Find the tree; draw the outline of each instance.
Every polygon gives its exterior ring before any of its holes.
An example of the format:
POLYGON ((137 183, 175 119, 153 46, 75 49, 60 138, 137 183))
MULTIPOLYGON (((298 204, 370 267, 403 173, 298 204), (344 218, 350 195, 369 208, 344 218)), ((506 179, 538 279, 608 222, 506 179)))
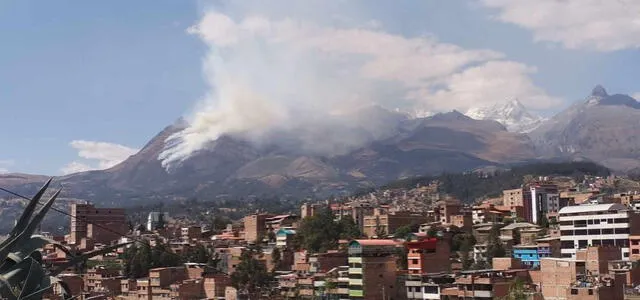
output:
POLYGON ((538 220, 537 225, 541 226, 540 227, 548 229, 550 224, 549 221, 549 219, 543 214, 538 220))
POLYGON ((503 298, 501 299, 508 300, 527 300, 528 298, 527 291, 524 285, 524 282, 519 278, 517 278, 514 283, 510 286, 509 293, 503 298))
POLYGON ((520 229, 516 228, 513 232, 513 244, 516 245, 521 244, 521 236, 520 229))
POLYGON ((271 257, 273 265, 274 265, 274 270, 278 270, 279 269, 282 257, 281 254, 280 249, 276 247, 272 251, 271 257))
POLYGON ((330 249, 334 249, 337 247, 340 236, 340 229, 337 222, 334 221, 334 216, 330 209, 326 208, 318 214, 304 219, 298 229, 295 237, 297 245, 313 253, 324 252, 330 249))
POLYGON ((271 243, 274 243, 276 240, 276 234, 273 230, 269 230, 267 234, 268 241, 271 243))
POLYGON ((340 234, 340 239, 353 239, 358 238, 362 236, 362 234, 359 228, 354 219, 350 216, 343 216, 338 222, 338 226, 340 234))
POLYGON ((506 255, 506 251, 502 242, 500 238, 500 225, 495 224, 492 228, 488 236, 487 243, 486 258, 487 256, 487 263, 491 264, 493 258, 498 257, 503 257, 506 255))
POLYGON ((187 253, 186 259, 188 262, 197 263, 207 263, 210 259, 209 251, 201 244, 197 244, 196 246, 190 249, 187 253))
POLYGON ((148 270, 152 268, 153 268, 153 264, 150 245, 146 243, 143 243, 139 250, 137 254, 137 258, 139 261, 140 268, 143 270, 140 277, 147 276, 148 274, 148 270))
POLYGON ((399 267, 400 265, 401 270, 407 270, 408 268, 408 249, 405 247, 398 247, 397 249, 396 247, 397 260, 396 262, 399 267))
POLYGON ((231 274, 231 278, 232 286, 236 288, 238 292, 247 296, 250 300, 255 299, 259 299, 260 294, 264 291, 268 290, 273 279, 262 262, 258 261, 254 256, 258 253, 251 249, 247 249, 242 255, 239 263, 236 267, 235 272, 231 274))
POLYGON ((466 251, 461 251, 461 255, 460 258, 463 270, 469 270, 473 264, 473 259, 471 259, 469 255, 469 251, 468 250, 466 251))
POLYGON ((375 231, 374 233, 377 238, 384 238, 388 235, 387 234, 385 227, 381 225, 379 217, 376 217, 376 224, 375 231))
POLYGON ((438 230, 436 226, 432 226, 428 229, 427 234, 427 235, 429 238, 433 238, 438 237, 438 230))
POLYGON ((462 251, 465 246, 468 252, 476 243, 476 239, 472 234, 468 233, 460 233, 455 235, 454 235, 452 239, 451 250, 453 252, 458 251, 462 251))
POLYGON ((394 234, 394 238, 403 239, 407 239, 408 235, 412 233, 411 229, 409 225, 405 225, 405 226, 398 227, 394 234))

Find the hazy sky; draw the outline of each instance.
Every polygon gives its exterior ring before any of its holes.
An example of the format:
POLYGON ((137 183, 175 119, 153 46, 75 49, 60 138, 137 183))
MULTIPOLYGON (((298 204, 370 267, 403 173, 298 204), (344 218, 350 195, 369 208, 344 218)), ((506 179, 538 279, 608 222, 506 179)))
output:
POLYGON ((57 175, 80 170, 110 167, 136 151, 160 130, 183 115, 194 120, 212 113, 225 122, 225 131, 250 128, 243 121, 250 120, 263 127, 266 120, 255 121, 257 115, 236 110, 237 104, 219 98, 238 96, 233 88, 222 85, 237 78, 267 97, 261 108, 279 121, 298 104, 299 94, 322 91, 321 96, 306 97, 301 103, 322 111, 369 103, 407 110, 443 111, 481 106, 517 98, 538 114, 549 115, 586 96, 594 85, 603 84, 610 93, 640 93, 640 2, 633 0, 487 0, 345 1, 197 1, 177 0, 119 1, 46 1, 4 0, 0 2, 0 95, 3 142, 0 148, 0 171, 57 175))

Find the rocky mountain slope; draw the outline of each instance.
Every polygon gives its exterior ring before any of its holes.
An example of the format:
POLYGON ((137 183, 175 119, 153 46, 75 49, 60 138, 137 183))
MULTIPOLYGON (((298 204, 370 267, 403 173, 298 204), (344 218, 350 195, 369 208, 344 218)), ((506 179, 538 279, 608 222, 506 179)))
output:
POLYGON ((628 95, 616 94, 610 96, 602 86, 596 86, 588 97, 583 101, 576 103, 545 122, 530 134, 539 154, 548 157, 560 157, 583 158, 595 161, 615 170, 628 170, 640 166, 640 116, 640 103, 628 95))
POLYGON ((545 120, 541 117, 535 115, 530 112, 516 99, 505 103, 500 103, 487 107, 475 108, 469 109, 466 113, 466 115, 474 119, 481 120, 494 120, 504 125, 509 131, 523 133, 527 133, 536 129, 545 120))
POLYGON ((498 122, 487 120, 474 120, 458 112, 438 114, 428 118, 411 119, 392 112, 375 109, 376 118, 369 123, 382 122, 390 127, 363 146, 339 155, 321 156, 284 146, 275 139, 271 145, 257 146, 247 141, 229 136, 223 136, 168 171, 162 165, 158 157, 164 147, 167 137, 183 129, 184 124, 179 122, 166 128, 151 140, 141 151, 118 165, 106 170, 78 173, 58 178, 65 185, 65 196, 90 200, 97 202, 119 204, 126 201, 146 201, 180 199, 191 197, 204 197, 235 198, 274 194, 295 197, 348 192, 360 187, 379 185, 402 177, 439 173, 444 171, 457 172, 484 166, 523 161, 535 157, 531 142, 525 135, 509 132, 498 122))

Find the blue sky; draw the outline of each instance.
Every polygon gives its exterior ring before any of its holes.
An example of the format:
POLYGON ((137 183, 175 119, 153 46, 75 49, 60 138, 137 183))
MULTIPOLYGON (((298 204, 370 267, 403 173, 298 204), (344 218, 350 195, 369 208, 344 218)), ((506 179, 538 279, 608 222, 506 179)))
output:
MULTIPOLYGON (((296 69, 297 74, 332 74, 343 67, 344 59, 326 64, 314 61, 318 50, 364 62, 356 67, 349 61, 355 75, 366 77, 348 82, 371 93, 374 81, 376 94, 386 96, 379 102, 387 105, 410 106, 424 105, 425 110, 441 111, 504 101, 511 97, 525 98, 524 104, 544 115, 549 115, 586 96, 594 85, 603 84, 611 93, 640 93, 639 27, 631 24, 640 20, 640 7, 635 3, 622 0, 603 9, 594 1, 571 0, 557 8, 552 0, 532 1, 477 0, 423 1, 313 1, 303 2, 274 1, 267 4, 260 1, 226 2, 150 0, 144 1, 31 1, 5 0, 0 2, 0 97, 2 116, 0 122, 5 142, 0 149, 0 170, 55 175, 70 171, 111 166, 141 147, 164 127, 183 115, 189 116, 198 111, 220 110, 219 99, 207 99, 213 91, 219 91, 220 78, 205 71, 221 68, 202 61, 212 57, 223 60, 222 66, 233 75, 246 74, 249 83, 276 79, 281 83, 295 77, 280 73, 263 60, 252 66, 255 57, 283 60, 282 56, 256 54, 255 43, 246 41, 262 33, 261 39, 268 40, 283 32, 267 31, 247 37, 243 20, 257 20, 276 29, 285 20, 295 20, 301 35, 276 48, 290 54, 295 43, 312 43, 314 48, 299 57, 295 65, 283 64, 296 69), (393 63, 412 64, 380 50, 363 49, 360 45, 381 43, 390 38, 398 38, 401 57, 427 55, 432 52, 411 52, 410 48, 417 43, 426 47, 445 47, 446 56, 467 59, 463 64, 446 67, 436 75, 419 69, 399 75, 383 68, 393 63), (364 40, 337 45, 346 49, 327 49, 307 37, 316 33, 326 42, 341 34, 353 34, 354 27, 376 36, 353 35, 364 40), (479 77, 506 76, 505 80, 467 96, 464 90, 479 77), (221 33, 220 21, 228 25, 227 18, 232 21, 232 28, 221 33), (238 41, 230 44, 224 40, 235 34, 238 41), (465 100, 447 107, 450 98, 465 100), (582 3, 577 12, 571 2, 582 3), (507 84, 513 78, 518 84, 507 84), (458 47, 449 53, 449 46, 458 47), (561 13, 557 18, 551 11, 561 13)), ((415 61, 429 62, 429 69, 439 69, 441 60, 414 57, 415 61)), ((311 86, 320 88, 336 84, 311 82, 311 86)), ((275 104, 289 106, 289 102, 274 100, 275 104)), ((363 96, 363 90, 349 90, 363 96)))

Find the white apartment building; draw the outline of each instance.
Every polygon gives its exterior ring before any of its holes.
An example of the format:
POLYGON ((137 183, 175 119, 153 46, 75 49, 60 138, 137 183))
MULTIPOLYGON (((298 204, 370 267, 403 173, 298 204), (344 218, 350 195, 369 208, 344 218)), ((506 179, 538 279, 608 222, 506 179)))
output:
POLYGON ((629 239, 631 224, 635 214, 622 204, 592 204, 564 207, 559 212, 559 223, 561 234, 561 253, 563 257, 568 257, 575 258, 577 249, 581 249, 589 246, 608 245, 621 247, 622 259, 629 260, 629 239))

